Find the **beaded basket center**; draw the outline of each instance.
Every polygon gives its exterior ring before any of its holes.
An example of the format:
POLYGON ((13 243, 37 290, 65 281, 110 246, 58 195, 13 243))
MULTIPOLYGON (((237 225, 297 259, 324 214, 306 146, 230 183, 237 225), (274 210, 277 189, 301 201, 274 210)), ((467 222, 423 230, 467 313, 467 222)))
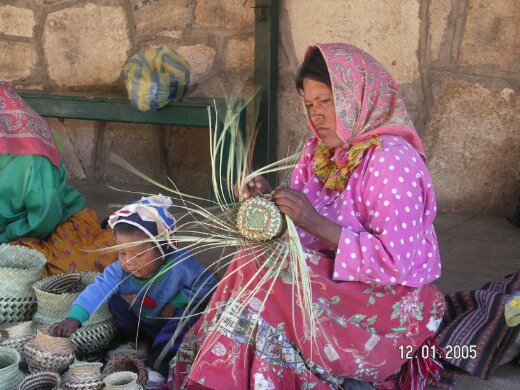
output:
POLYGON ((267 199, 260 197, 254 197, 246 200, 240 205, 237 216, 237 226, 242 235, 246 238, 253 241, 265 241, 279 236, 283 234, 286 228, 285 218, 274 203, 267 199))

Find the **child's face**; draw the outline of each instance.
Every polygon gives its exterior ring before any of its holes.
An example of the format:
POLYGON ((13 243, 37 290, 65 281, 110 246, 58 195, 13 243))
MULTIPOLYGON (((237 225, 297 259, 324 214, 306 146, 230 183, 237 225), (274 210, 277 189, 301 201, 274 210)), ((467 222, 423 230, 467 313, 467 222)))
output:
MULTIPOLYGON (((148 279, 156 272, 163 262, 161 254, 157 247, 151 243, 146 242, 144 243, 137 243, 132 246, 120 249, 119 252, 119 261, 124 271, 132 274, 139 279, 148 279)), ((115 236, 115 240, 118 245, 134 243, 140 241, 142 238, 135 234, 121 233, 117 233, 115 236)))

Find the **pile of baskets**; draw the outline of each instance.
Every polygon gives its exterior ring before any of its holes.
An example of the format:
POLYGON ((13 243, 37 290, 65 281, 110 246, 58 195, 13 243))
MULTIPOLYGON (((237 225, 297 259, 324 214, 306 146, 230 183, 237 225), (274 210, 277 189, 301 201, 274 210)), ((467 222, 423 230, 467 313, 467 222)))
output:
MULTIPOLYGON (((92 272, 81 272, 83 273, 60 274, 43 279, 34 284, 33 288, 36 295, 37 303, 37 311, 33 317, 33 322, 38 325, 43 324, 52 324, 63 320, 67 315, 71 308, 73 303, 80 293, 88 284, 93 283, 97 274, 92 272)), ((87 355, 98 351, 108 346, 115 334, 115 327, 107 304, 103 304, 71 337, 72 342, 76 345, 76 352, 80 355, 87 355)))
POLYGON ((34 290, 32 288, 33 284, 41 278, 46 261, 44 255, 32 249, 21 246, 2 244, 0 246, 0 323, 7 323, 25 321, 30 320, 36 309, 37 302, 34 290))
POLYGON ((12 348, 17 350, 20 354, 22 364, 25 363, 25 355, 23 349, 24 345, 29 341, 34 338, 35 332, 33 328, 32 321, 26 321, 22 322, 12 323, 0 325, 0 346, 12 348))

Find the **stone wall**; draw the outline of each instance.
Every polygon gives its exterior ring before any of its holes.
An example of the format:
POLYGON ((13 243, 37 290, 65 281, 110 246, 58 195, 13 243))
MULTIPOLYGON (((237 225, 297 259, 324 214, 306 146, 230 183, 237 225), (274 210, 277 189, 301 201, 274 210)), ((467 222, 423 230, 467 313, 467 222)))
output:
POLYGON ((307 0, 281 0, 280 37, 279 140, 279 154, 283 153, 288 146, 308 133, 302 105, 294 88, 294 76, 308 43, 334 41, 351 43, 369 52, 381 61, 398 81, 411 115, 425 145, 429 166, 434 182, 440 212, 511 215, 520 195, 520 100, 518 96, 520 80, 520 3, 515 0, 418 0, 396 1, 364 0, 322 0, 318 2, 307 0))
MULTIPOLYGON (((385 65, 400 84, 409 111, 424 142, 441 212, 510 215, 520 195, 520 115, 518 93, 520 81, 520 4, 515 0, 408 0, 404 1, 356 0, 280 0, 279 101, 279 155, 286 153, 287 147, 308 133, 304 112, 292 81, 308 42, 342 41, 354 44, 371 53, 385 65)), ((122 68, 127 58, 145 46, 165 44, 177 50, 192 64, 191 96, 223 96, 223 90, 237 84, 250 86, 252 81, 254 46, 253 0, 0 0, 0 79, 11 81, 19 88, 53 91, 63 90, 100 92, 124 91, 122 68)), ((97 180, 135 182, 140 180, 110 165, 107 154, 111 149, 130 159, 135 166, 155 178, 173 177, 186 191, 205 192, 208 185, 207 134, 200 129, 97 123, 85 121, 53 120, 52 124, 64 138, 64 157, 72 177, 97 180)))
MULTIPOLYGON (((164 45, 176 50, 186 58, 192 67, 189 97, 223 97, 225 91, 253 83, 254 37, 254 0, 0 0, 0 80, 12 82, 18 89, 50 91, 77 91, 101 95, 116 92, 125 93, 122 71, 127 58, 146 47, 164 45)), ((50 124, 59 133, 64 145, 63 157, 72 178, 112 182, 138 183, 143 180, 123 171, 109 162, 108 151, 116 152, 151 177, 166 181, 166 175, 174 179, 182 190, 207 196, 210 182, 208 150, 209 140, 206 129, 179 128, 144 125, 50 119, 50 124)))

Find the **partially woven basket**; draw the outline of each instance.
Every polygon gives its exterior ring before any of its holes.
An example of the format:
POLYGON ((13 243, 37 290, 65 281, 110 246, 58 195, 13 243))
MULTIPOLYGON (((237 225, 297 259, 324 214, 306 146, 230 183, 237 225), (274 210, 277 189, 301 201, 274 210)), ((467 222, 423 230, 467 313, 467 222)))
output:
POLYGON ((237 227, 241 234, 249 240, 257 242, 266 241, 281 236, 285 231, 287 227, 285 216, 280 211, 274 202, 262 197, 256 196, 244 201, 239 207, 236 220, 237 227))
POLYGON ((35 334, 31 321, 22 322, 0 325, 0 346, 12 348, 17 350, 20 354, 20 363, 25 363, 25 354, 23 348, 24 345, 33 338, 35 334))
POLYGON ((60 390, 60 377, 58 374, 51 372, 41 372, 28 375, 18 384, 17 390, 60 390))
POLYGON ((144 388, 146 388, 148 380, 148 373, 145 366, 142 361, 138 359, 134 356, 126 354, 120 354, 116 355, 108 361, 103 371, 103 375, 107 376, 115 372, 119 372, 123 371, 136 373, 138 376, 137 382, 144 388))
POLYGON ((105 390, 140 390, 144 388, 137 383, 137 374, 133 372, 123 371, 115 372, 110 374, 103 379, 103 381, 105 384, 105 390))
POLYGON ((23 374, 19 368, 20 359, 20 355, 15 349, 4 347, 0 347, 0 384, 2 389, 15 389, 18 384, 23 378, 23 374))
POLYGON ((5 244, 0 244, 0 323, 4 323, 22 321, 30 319, 36 308, 36 298, 32 286, 35 282, 41 278, 46 260, 43 254, 27 247, 5 244))
MULTIPOLYGON (((41 280, 34 284, 33 288, 36 294, 38 305, 37 313, 32 317, 35 324, 51 324, 63 320, 69 312, 80 291, 86 286, 94 282, 95 277, 100 274, 89 272, 82 272, 80 273, 55 275, 41 280), (64 291, 58 293, 55 291, 64 291)), ((106 347, 115 335, 115 327, 107 304, 103 304, 71 337, 72 342, 76 345, 76 352, 81 355, 90 354, 106 347)))
POLYGON ((49 326, 45 325, 38 328, 35 338, 24 345, 24 351, 29 370, 31 372, 49 371, 59 373, 65 371, 74 360, 74 346, 69 338, 61 337, 56 337, 49 334, 49 326))

